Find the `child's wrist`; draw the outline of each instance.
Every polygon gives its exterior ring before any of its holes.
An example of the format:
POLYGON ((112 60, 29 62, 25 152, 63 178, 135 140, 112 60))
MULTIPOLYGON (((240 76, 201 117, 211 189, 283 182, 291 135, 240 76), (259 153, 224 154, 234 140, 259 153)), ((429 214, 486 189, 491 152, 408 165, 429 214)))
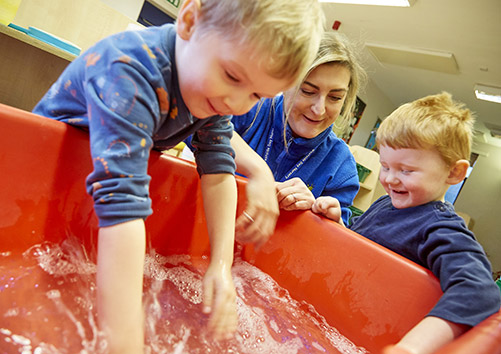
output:
POLYGON ((233 258, 231 259, 227 259, 220 257, 211 257, 210 264, 209 262, 209 267, 222 269, 224 271, 230 271, 231 273, 232 262, 233 264, 233 258))
POLYGON ((407 350, 395 345, 390 345, 383 348, 382 354, 414 354, 407 350))

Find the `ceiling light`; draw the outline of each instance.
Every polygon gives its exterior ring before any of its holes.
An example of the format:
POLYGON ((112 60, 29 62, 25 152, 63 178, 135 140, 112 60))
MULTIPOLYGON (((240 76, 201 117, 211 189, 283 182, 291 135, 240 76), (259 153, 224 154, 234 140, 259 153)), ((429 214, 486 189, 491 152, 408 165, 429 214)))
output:
POLYGON ((370 43, 366 43, 366 47, 379 62, 397 65, 453 74, 458 73, 458 66, 453 53, 433 51, 424 49, 400 47, 396 46, 391 46, 383 44, 370 43))
POLYGON ((494 102, 499 103, 501 103, 501 88, 497 87, 487 86, 479 84, 476 84, 474 88, 476 97, 478 99, 494 102))
POLYGON ((349 4, 366 5, 372 5, 389 6, 408 7, 412 6, 415 0, 319 0, 320 2, 337 3, 349 4))

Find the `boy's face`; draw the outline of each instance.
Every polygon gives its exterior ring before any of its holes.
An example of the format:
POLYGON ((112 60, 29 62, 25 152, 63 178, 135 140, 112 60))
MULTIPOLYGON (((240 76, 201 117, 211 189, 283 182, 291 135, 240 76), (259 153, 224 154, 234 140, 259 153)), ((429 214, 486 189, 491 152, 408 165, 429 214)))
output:
POLYGON ((252 48, 244 45, 236 45, 216 34, 208 34, 202 37, 195 33, 187 39, 178 38, 179 44, 176 48, 176 62, 181 93, 184 101, 191 113, 198 118, 205 118, 216 115, 240 115, 248 112, 257 102, 262 97, 272 97, 289 87, 293 84, 290 79, 279 79, 269 76, 259 63, 266 62, 260 55, 253 56, 252 48))
POLYGON ((288 122, 293 132, 298 136, 310 139, 315 137, 327 129, 338 117, 344 104, 350 81, 351 75, 349 70, 344 66, 337 64, 324 64, 319 66, 312 71, 301 85, 296 95, 295 88, 286 93, 287 100, 286 108, 288 111, 290 104, 290 100, 293 100, 288 122))
POLYGON ((381 144, 380 149, 380 160, 381 164, 380 181, 386 191, 391 198, 392 203, 394 207, 399 209, 412 207, 424 204, 433 201, 443 201, 445 193, 449 185, 447 182, 451 172, 451 168, 447 166, 437 151, 424 149, 395 149, 381 144))

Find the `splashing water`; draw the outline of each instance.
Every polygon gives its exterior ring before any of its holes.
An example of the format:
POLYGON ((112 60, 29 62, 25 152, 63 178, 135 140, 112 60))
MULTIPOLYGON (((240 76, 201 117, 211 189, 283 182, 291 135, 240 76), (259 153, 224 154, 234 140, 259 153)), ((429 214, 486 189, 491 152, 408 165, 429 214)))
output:
MULTIPOLYGON (((145 258, 143 299, 145 314, 145 354, 263 353, 267 354, 290 353, 329 353, 368 354, 366 350, 355 345, 326 323, 325 319, 309 304, 293 300, 286 289, 281 288, 272 278, 247 262, 237 258, 232 269, 233 277, 237 292, 238 331, 232 340, 215 341, 206 329, 208 318, 202 311, 202 277, 208 265, 207 257, 196 258, 185 255, 163 256, 152 251, 145 258)), ((96 266, 89 258, 81 246, 74 242, 58 244, 44 242, 30 248, 21 255, 13 255, 8 252, 0 253, 0 353, 43 354, 105 354, 107 344, 103 333, 98 330, 97 320, 95 274, 96 266)))

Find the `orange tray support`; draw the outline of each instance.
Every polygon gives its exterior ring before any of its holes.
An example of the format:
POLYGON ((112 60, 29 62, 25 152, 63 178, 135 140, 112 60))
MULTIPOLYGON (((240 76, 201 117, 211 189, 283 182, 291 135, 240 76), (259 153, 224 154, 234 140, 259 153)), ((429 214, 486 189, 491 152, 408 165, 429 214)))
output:
MULTIPOLYGON (((276 231, 267 244, 257 250, 250 246, 242 247, 241 256, 269 274, 296 299, 307 301, 335 327, 350 340, 374 353, 379 353, 384 346, 396 342, 431 309, 441 294, 439 283, 431 272, 335 223, 309 212, 281 212, 276 231)), ((85 131, 11 107, 0 104, 0 252, 22 252, 31 246, 45 240, 59 242, 69 235, 78 236, 88 248, 95 250, 97 234, 97 219, 93 211, 92 199, 85 192, 85 179, 92 169, 87 135, 85 131)), ((148 241, 161 254, 191 254, 196 256, 209 254, 210 250, 202 204, 199 179, 193 163, 152 151, 148 170, 152 178, 150 189, 153 204, 154 214, 147 219, 148 241)), ((441 350, 439 354, 501 354, 501 312, 492 316, 441 350)), ((239 199, 239 214, 245 206, 245 180, 238 177, 239 199)))

